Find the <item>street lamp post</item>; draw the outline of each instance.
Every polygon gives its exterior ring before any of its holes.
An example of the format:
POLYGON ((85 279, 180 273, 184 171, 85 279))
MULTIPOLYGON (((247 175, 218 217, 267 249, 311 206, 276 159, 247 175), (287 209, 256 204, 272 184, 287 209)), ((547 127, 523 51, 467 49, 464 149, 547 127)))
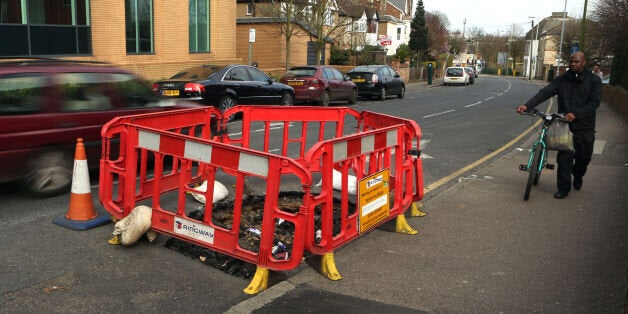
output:
MULTIPOLYGON (((531 80, 532 74, 532 52, 533 48, 532 31, 534 28, 534 21, 535 17, 530 17, 528 18, 532 19, 531 24, 532 26, 530 34, 530 46, 528 62, 528 79, 531 80)), ((538 30, 539 26, 537 22, 536 28, 537 26, 536 32, 536 36, 538 40, 538 30)))

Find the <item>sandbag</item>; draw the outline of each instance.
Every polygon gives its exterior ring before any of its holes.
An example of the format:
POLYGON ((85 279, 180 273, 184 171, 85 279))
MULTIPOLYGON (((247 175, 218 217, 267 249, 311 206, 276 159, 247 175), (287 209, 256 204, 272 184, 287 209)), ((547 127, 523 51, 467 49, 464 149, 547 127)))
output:
POLYGON ((152 209, 147 206, 141 205, 134 208, 129 215, 117 222, 114 227, 113 235, 117 237, 120 243, 125 246, 129 246, 137 242, 151 227, 152 209))
MULTIPOLYGON (((214 182, 213 197, 213 203, 217 202, 227 197, 229 193, 226 187, 220 182, 215 180, 214 182)), ((195 193, 191 192, 192 196, 201 203, 205 204, 206 200, 205 195, 199 193, 195 193)), ((205 192, 207 189, 207 181, 203 181, 201 185, 193 189, 200 192, 205 192)))

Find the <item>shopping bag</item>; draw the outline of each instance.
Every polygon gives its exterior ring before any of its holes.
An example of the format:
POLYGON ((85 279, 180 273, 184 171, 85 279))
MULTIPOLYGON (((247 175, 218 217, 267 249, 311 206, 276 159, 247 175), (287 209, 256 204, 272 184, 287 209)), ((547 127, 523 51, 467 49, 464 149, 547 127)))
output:
POLYGON ((546 140, 546 148, 549 150, 564 151, 568 151, 573 150, 573 140, 572 133, 569 128, 569 122, 557 119, 554 119, 549 126, 547 131, 546 140))

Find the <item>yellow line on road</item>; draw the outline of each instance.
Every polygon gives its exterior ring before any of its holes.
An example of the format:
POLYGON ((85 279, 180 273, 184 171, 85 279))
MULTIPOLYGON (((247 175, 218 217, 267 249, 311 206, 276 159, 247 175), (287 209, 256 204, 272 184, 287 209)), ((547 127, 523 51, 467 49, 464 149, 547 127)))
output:
MULTIPOLYGON (((515 138, 506 144, 495 151, 472 163, 441 179, 431 184, 424 188, 424 193, 426 194, 431 191, 443 185, 451 180, 476 167, 512 146, 522 138, 528 134, 533 130, 538 127, 542 120, 537 120, 531 127, 515 138)), ((553 102, 553 98, 552 98, 546 112, 550 112, 553 102)))

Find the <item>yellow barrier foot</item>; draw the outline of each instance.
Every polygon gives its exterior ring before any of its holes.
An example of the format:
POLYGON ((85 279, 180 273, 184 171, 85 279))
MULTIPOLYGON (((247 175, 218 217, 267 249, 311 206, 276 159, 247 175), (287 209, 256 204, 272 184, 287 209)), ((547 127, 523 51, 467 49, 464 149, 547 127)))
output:
POLYGON ((321 271, 328 279, 336 281, 342 279, 342 277, 339 273, 335 265, 334 259, 333 256, 333 252, 328 252, 330 253, 325 253, 322 257, 321 267, 321 271))
POLYGON ((108 239, 108 243, 114 245, 120 245, 121 243, 121 242, 118 236, 116 235, 114 235, 109 241, 108 239))
POLYGON ((269 274, 269 270, 265 268, 257 266, 254 276, 248 287, 243 290, 245 294, 256 294, 266 289, 268 285, 269 274))
POLYGON ((402 233, 406 234, 413 235, 418 233, 418 231, 410 227, 406 220, 404 215, 402 214, 397 216, 396 225, 396 232, 398 233, 402 233))
POLYGON ((414 201, 411 206, 411 211, 410 213, 411 217, 422 217, 426 215, 426 213, 421 211, 420 209, 423 205, 423 203, 422 202, 418 203, 414 203, 414 201))

